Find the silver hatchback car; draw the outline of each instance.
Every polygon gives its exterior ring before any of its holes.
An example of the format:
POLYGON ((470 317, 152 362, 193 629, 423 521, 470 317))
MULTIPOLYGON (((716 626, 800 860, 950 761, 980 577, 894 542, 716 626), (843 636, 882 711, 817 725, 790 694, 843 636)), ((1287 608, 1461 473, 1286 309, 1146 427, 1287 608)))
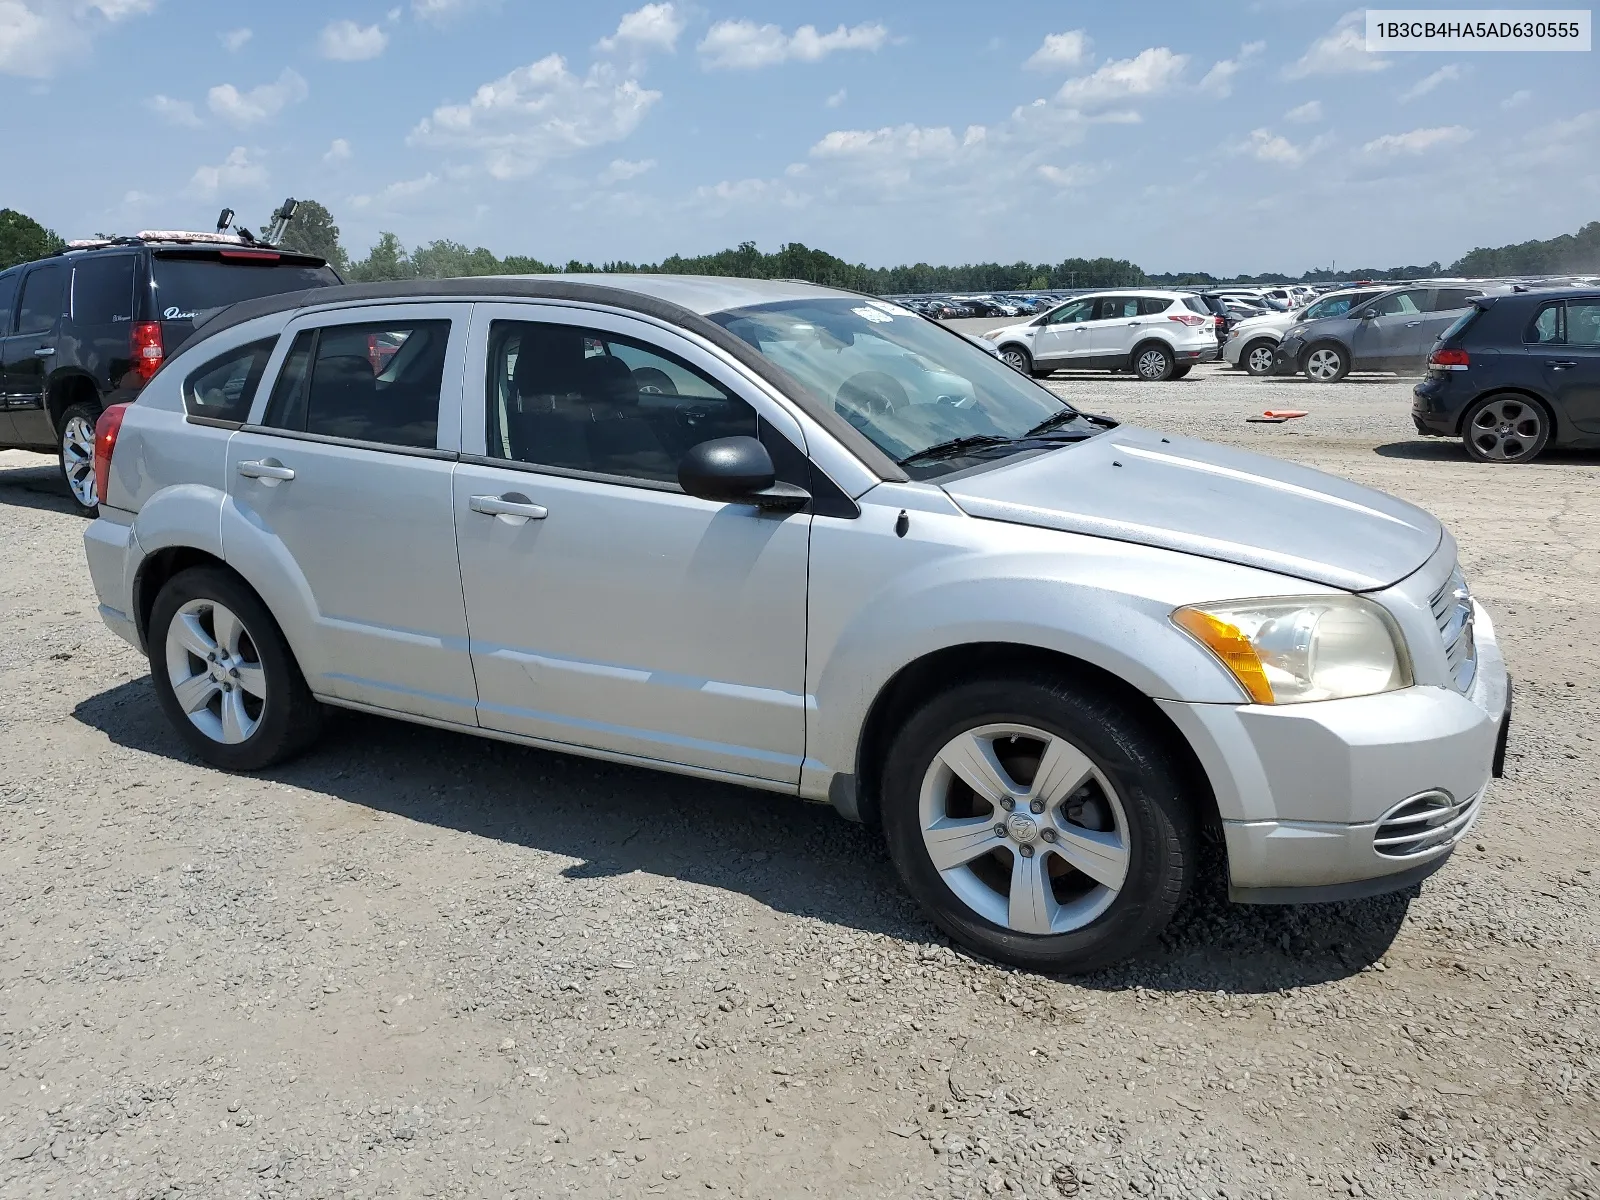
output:
POLYGON ((1221 831, 1233 899, 1277 904, 1361 896, 1412 885, 1439 867, 1475 820, 1504 750, 1510 688, 1489 618, 1467 593, 1450 534, 1420 509, 1310 469, 1083 414, 959 336, 891 303, 801 283, 590 275, 364 285, 244 302, 203 323, 131 405, 110 409, 96 432, 101 512, 85 534, 88 560, 106 624, 147 653, 158 702, 193 751, 225 770, 257 770, 309 747, 327 705, 803 796, 880 827, 906 887, 948 934, 985 955, 1031 969, 1080 972, 1126 956, 1165 926, 1194 878, 1202 829, 1221 831))

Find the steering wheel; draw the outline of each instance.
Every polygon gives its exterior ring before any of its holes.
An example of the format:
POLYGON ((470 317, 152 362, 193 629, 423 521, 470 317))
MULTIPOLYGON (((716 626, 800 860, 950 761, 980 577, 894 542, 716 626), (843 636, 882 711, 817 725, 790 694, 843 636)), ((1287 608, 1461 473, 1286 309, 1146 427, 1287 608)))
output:
POLYGON ((862 371, 848 378, 839 389, 833 406, 859 428, 874 417, 888 415, 910 403, 909 398, 902 384, 891 375, 880 371, 862 371))

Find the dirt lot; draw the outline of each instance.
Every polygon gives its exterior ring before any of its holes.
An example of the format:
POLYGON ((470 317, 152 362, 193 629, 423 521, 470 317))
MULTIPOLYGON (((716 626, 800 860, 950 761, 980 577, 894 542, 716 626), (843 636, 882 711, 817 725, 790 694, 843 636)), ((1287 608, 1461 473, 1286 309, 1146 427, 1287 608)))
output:
POLYGON ((1556 456, 1526 468, 1489 470, 1410 432, 1407 382, 1359 377, 1335 386, 1256 381, 1206 367, 1170 386, 1093 376, 1056 385, 1082 406, 1299 460, 1418 501, 1448 520, 1477 593, 1495 613, 1518 690, 1508 778, 1492 790, 1479 829, 1418 895, 1304 909, 1234 908, 1200 895, 1158 950, 1122 969, 1070 983, 1003 970, 951 951, 909 907, 873 839, 822 807, 366 718, 341 718, 311 757, 261 777, 229 777, 189 760, 156 711, 144 662, 97 620, 79 535, 46 459, 0 452, 0 1195, 129 1197, 884 1196, 1600 1196, 1600 700, 1600 456, 1556 456), (1287 426, 1245 425, 1242 417, 1267 407, 1307 407, 1313 415, 1287 426))

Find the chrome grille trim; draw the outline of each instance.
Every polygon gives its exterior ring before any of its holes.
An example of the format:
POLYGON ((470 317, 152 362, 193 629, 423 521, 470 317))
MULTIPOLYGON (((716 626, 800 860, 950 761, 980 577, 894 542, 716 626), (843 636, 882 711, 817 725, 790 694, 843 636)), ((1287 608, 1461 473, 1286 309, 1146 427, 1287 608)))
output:
POLYGON ((1470 691, 1476 674, 1477 654, 1473 629, 1473 611, 1471 595, 1462 572, 1458 565, 1443 586, 1431 597, 1430 606, 1445 649, 1447 665, 1454 688, 1465 695, 1470 691))
POLYGON ((1430 790, 1406 799, 1396 806, 1378 822, 1374 832, 1374 850, 1381 856, 1400 859, 1422 856, 1452 845, 1469 830, 1478 813, 1484 790, 1459 801, 1443 790, 1430 790))

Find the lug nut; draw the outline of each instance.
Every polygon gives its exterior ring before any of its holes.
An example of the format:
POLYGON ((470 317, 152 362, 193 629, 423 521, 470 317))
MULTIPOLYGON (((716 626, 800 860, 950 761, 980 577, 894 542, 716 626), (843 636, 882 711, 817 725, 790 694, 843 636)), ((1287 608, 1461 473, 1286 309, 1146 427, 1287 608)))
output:
POLYGON ((1015 806, 1015 802, 1010 796, 1004 797, 1000 800, 1000 805, 1004 810, 1009 812, 1013 810, 1015 806))
POLYGON ((1004 839, 1007 835, 1007 829, 1004 823, 999 823, 994 826, 994 833, 997 838, 1004 839))
POLYGON ((1041 831, 1041 835, 1042 840, 1048 843, 1055 843, 1057 840, 1057 833, 1052 829, 1047 828, 1041 831))
POLYGON ((1024 844, 1019 847, 1021 855, 1025 858, 1030 858, 1034 856, 1034 848, 1030 845, 1024 844))
POLYGON ((1033 814, 1042 814, 1045 809, 1045 804, 1042 800, 1036 799, 1030 803, 1030 809, 1033 814))

